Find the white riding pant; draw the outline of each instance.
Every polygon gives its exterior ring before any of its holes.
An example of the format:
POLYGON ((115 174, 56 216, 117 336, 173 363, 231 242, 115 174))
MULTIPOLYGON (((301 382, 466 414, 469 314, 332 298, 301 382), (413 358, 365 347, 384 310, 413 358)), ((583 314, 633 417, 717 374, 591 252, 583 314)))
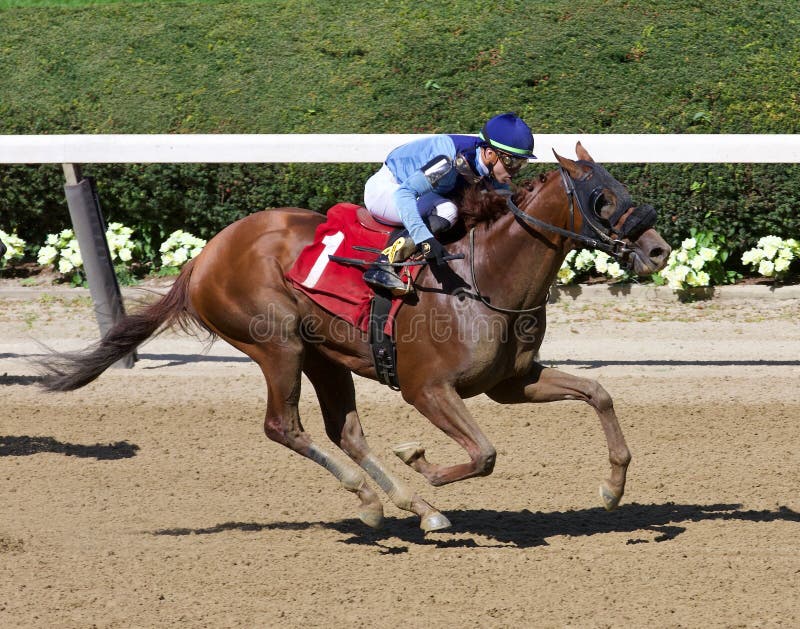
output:
MULTIPOLYGON (((366 209, 379 221, 391 225, 403 225, 394 197, 395 193, 400 186, 390 169, 384 164, 381 169, 369 178, 365 185, 364 197, 366 209)), ((431 213, 447 220, 451 225, 456 221, 458 213, 457 207, 452 201, 444 200, 434 207, 431 213)))

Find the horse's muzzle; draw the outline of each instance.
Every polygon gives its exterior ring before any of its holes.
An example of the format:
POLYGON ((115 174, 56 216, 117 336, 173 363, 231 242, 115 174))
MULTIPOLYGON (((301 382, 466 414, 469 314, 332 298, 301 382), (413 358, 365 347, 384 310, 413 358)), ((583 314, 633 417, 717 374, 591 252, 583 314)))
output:
POLYGON ((636 241, 632 243, 633 249, 629 259, 631 271, 640 276, 652 275, 665 267, 669 258, 671 252, 671 248, 655 230, 651 228, 643 232, 636 241))

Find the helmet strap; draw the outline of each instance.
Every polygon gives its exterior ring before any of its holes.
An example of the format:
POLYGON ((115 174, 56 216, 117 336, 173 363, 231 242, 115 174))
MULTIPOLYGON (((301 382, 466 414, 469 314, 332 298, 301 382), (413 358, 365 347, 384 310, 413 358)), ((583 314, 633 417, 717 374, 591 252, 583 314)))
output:
MULTIPOLYGON (((496 165, 499 160, 499 156, 493 162, 489 162, 484 158, 482 152, 481 159, 487 168, 489 172, 489 177, 495 181, 497 181, 494 171, 496 165)), ((489 149, 493 151, 497 156, 496 150, 491 146, 488 143, 481 147, 481 149, 489 149)))

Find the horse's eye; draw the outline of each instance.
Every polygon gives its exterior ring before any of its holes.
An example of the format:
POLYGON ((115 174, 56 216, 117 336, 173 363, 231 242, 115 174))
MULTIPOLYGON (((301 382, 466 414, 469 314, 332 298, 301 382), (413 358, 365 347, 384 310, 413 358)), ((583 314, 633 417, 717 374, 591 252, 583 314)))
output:
POLYGON ((601 193, 593 199, 593 204, 592 208, 595 215, 600 218, 603 218, 602 214, 602 210, 609 204, 604 195, 601 193))

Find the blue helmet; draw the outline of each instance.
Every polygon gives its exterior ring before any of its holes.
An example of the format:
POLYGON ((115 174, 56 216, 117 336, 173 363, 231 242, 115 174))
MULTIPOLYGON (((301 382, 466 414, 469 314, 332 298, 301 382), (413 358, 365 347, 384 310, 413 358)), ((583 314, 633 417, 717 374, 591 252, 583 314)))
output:
POLYGON ((486 122, 479 135, 486 145, 492 148, 516 157, 531 159, 537 159, 533 152, 534 141, 531 129, 525 122, 514 113, 509 112, 492 117, 486 122))

